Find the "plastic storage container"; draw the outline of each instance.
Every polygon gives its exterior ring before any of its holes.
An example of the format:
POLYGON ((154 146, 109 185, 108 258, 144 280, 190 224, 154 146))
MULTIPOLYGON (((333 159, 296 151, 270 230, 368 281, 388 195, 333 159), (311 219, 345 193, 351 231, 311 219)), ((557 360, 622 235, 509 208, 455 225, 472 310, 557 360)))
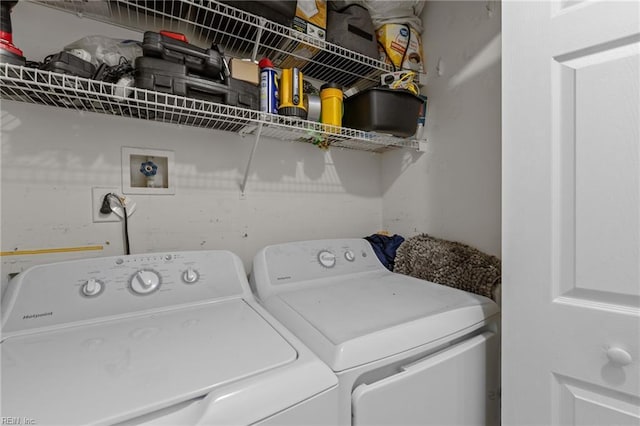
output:
POLYGON ((420 98, 407 90, 383 88, 371 88, 354 95, 344 100, 344 107, 343 126, 366 131, 374 131, 382 133, 388 133, 398 137, 407 137, 415 135, 420 108, 423 102, 420 98))
POLYGON ((321 102, 321 123, 332 125, 338 127, 342 127, 343 105, 343 92, 341 86, 333 83, 325 83, 321 88, 320 94, 321 102))

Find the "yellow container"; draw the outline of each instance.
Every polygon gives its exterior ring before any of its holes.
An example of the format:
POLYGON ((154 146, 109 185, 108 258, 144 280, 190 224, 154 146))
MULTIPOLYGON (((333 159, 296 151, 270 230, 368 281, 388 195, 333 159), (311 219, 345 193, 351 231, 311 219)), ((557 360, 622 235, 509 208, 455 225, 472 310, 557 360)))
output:
POLYGON ((321 99, 321 123, 338 127, 342 127, 343 103, 343 91, 339 85, 332 83, 327 83, 321 87, 320 97, 321 99))
POLYGON ((279 101, 278 114, 303 118, 307 118, 307 111, 304 105, 303 90, 303 76, 301 72, 298 68, 288 68, 282 69, 279 88, 279 101))

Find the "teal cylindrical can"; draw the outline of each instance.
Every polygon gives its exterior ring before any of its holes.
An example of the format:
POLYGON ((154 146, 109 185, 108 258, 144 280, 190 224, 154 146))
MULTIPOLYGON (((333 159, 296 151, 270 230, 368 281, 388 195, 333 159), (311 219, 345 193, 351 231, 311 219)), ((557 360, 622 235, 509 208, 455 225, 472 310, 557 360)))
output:
POLYGON ((277 76, 277 72, 270 60, 268 58, 264 58, 259 61, 260 75, 260 111, 276 114, 278 113, 278 97, 277 76))

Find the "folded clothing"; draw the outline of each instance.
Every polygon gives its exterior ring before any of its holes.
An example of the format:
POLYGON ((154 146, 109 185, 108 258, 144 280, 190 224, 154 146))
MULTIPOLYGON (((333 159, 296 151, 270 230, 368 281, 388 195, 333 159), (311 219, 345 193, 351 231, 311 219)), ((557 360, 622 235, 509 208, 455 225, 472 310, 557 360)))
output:
POLYGON ((390 236, 381 234, 374 234, 364 238, 371 244, 371 245, 376 255, 382 264, 389 270, 393 271, 396 252, 399 246, 404 242, 404 238, 399 235, 390 236))

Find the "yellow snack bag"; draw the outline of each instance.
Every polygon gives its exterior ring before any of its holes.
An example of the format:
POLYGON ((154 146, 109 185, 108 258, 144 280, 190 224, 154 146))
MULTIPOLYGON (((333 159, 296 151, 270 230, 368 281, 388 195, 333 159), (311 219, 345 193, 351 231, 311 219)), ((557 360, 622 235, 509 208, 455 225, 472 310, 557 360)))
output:
POLYGON ((424 71, 422 43, 420 34, 408 25, 400 24, 384 24, 376 31, 376 35, 379 42, 379 47, 381 60, 393 65, 396 70, 406 69, 415 71, 422 74, 424 71))

